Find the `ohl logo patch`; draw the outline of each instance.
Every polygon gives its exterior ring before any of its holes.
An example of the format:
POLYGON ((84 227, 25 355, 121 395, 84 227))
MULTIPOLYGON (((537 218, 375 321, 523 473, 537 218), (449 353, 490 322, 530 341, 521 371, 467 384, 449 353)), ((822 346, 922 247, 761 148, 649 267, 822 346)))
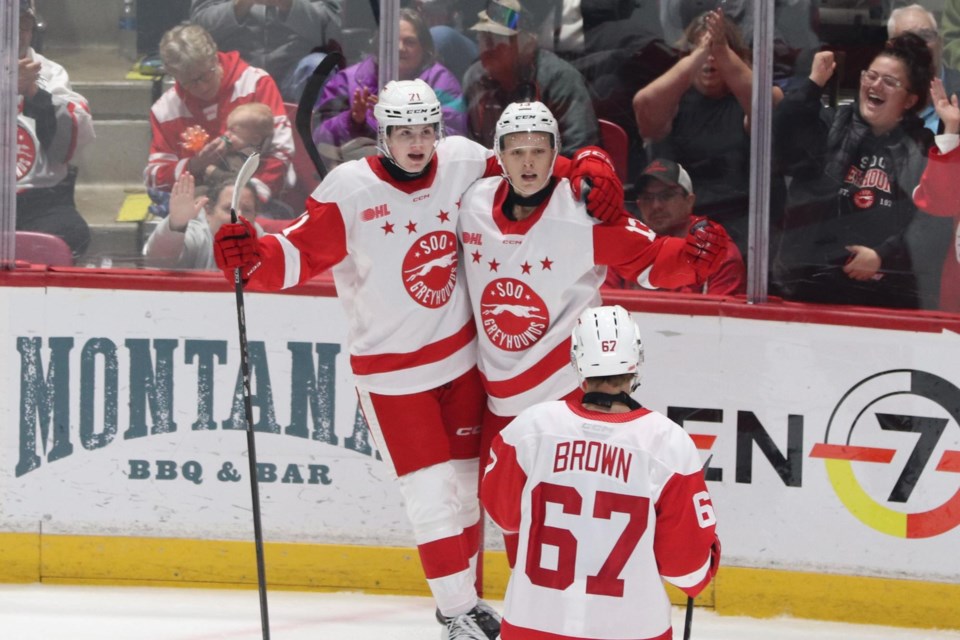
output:
POLYGON ((815 445, 809 456, 824 459, 829 479, 837 495, 848 510, 863 523, 880 532, 902 538, 930 538, 947 532, 960 525, 960 389, 949 381, 930 373, 911 369, 884 371, 864 379, 847 391, 833 411, 828 422, 824 442, 815 445))
POLYGON ((421 237, 410 247, 402 263, 402 279, 405 290, 418 303, 429 308, 437 308, 447 303, 455 289, 457 265, 457 242, 454 232, 435 231, 421 237))
POLYGON ((505 351, 521 351, 529 348, 541 338, 549 325, 549 315, 546 305, 540 296, 525 283, 511 278, 499 278, 489 283, 481 294, 481 319, 485 334, 494 345, 505 351))
POLYGON ((18 120, 17 134, 16 178, 18 183, 29 178, 35 170, 37 157, 37 151, 39 147, 38 141, 35 135, 31 129, 18 120))

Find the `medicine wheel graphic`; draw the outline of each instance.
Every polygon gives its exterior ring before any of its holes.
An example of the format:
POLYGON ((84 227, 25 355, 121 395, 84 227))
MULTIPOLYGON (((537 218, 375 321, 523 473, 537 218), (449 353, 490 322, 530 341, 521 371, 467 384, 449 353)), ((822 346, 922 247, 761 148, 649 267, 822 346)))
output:
POLYGON ((898 511, 886 505, 894 503, 907 505, 911 493, 923 474, 940 473, 954 474, 960 486, 960 442, 957 431, 960 426, 960 389, 948 380, 927 372, 909 369, 901 369, 882 372, 866 378, 847 391, 834 409, 828 422, 824 442, 815 445, 809 456, 824 459, 829 479, 837 495, 848 510, 863 523, 880 532, 901 538, 927 538, 942 534, 960 525, 960 487, 940 505, 923 511, 898 511), (906 432, 920 435, 885 503, 872 496, 858 479, 854 469, 855 465, 891 464, 898 449, 853 444, 856 430, 865 425, 869 416, 875 416, 881 430, 906 432), (953 419, 885 413, 875 408, 884 400, 907 395, 920 397, 940 406, 953 419), (954 446, 941 446, 939 455, 935 456, 938 443, 949 442, 951 437, 954 446), (844 435, 845 418, 854 415, 844 435))

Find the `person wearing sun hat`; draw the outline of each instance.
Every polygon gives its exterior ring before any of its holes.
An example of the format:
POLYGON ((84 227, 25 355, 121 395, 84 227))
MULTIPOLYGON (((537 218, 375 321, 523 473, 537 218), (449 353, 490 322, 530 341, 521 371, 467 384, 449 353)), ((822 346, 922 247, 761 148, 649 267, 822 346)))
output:
POLYGON ((540 48, 532 29, 536 26, 530 12, 517 0, 488 0, 485 9, 478 13, 478 20, 470 29, 476 32, 481 56, 466 72, 463 83, 467 105, 469 134, 475 140, 487 146, 492 145, 496 123, 506 106, 512 102, 539 101, 544 103, 559 121, 562 144, 561 154, 569 155, 579 148, 599 144, 599 127, 589 91, 582 75, 571 65, 548 50, 540 48))

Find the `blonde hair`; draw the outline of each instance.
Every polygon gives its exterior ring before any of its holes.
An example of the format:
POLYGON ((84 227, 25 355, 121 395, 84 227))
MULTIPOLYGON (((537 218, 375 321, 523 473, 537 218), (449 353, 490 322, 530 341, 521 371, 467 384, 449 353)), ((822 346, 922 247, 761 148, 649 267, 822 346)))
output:
POLYGON ((211 35, 200 26, 192 24, 177 25, 165 33, 162 38, 159 45, 159 52, 166 72, 175 76, 187 70, 205 63, 213 64, 217 62, 217 47, 211 35))

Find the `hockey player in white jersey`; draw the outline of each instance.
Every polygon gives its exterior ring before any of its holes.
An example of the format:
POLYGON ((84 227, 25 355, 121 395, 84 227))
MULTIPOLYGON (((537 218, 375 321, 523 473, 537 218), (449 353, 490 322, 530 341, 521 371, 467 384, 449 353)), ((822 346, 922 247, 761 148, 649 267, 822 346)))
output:
POLYGON ((572 331, 572 358, 585 395, 581 399, 540 403, 522 412, 494 440, 480 495, 487 513, 503 530, 519 534, 518 558, 507 587, 501 630, 501 640, 540 638, 554 640, 671 640, 671 605, 662 583, 663 578, 693 597, 705 588, 718 568, 721 547, 715 531, 716 519, 694 442, 680 426, 659 413, 643 408, 629 395, 639 384, 643 350, 637 326, 623 307, 607 306, 584 310, 572 331))
MULTIPOLYGON (((560 143, 557 122, 545 104, 535 102, 510 104, 496 125, 495 152, 503 168, 504 178, 488 178, 473 184, 461 201, 459 229, 468 288, 478 333, 478 364, 488 397, 482 432, 481 466, 494 436, 519 412, 535 403, 582 395, 575 375, 569 366, 570 332, 583 309, 600 304, 599 289, 606 276, 606 264, 617 268, 620 274, 645 286, 670 288, 701 282, 722 263, 726 233, 713 222, 694 230, 685 238, 661 237, 622 210, 619 218, 602 223, 589 215, 566 179, 555 177, 552 170, 560 143)), ((512 564, 515 540, 506 537, 507 551, 512 564)))
MULTIPOLYGON (((478 465, 479 431, 485 398, 476 366, 476 336, 457 254, 456 226, 460 196, 472 182, 486 175, 497 175, 500 169, 491 151, 463 137, 443 137, 440 103, 431 88, 421 80, 391 82, 383 89, 375 106, 381 155, 346 163, 333 170, 307 200, 307 211, 281 233, 258 238, 247 221, 221 227, 214 244, 217 263, 229 281, 238 267, 248 288, 277 289, 297 286, 330 267, 349 320, 349 353, 361 407, 382 458, 396 473, 427 580, 450 638, 493 640, 499 631, 499 616, 478 598, 474 587, 479 539, 478 465)), ((580 175, 579 166, 608 193, 591 201, 602 208, 622 194, 622 185, 610 183, 602 163, 563 160, 572 177, 580 175)))

